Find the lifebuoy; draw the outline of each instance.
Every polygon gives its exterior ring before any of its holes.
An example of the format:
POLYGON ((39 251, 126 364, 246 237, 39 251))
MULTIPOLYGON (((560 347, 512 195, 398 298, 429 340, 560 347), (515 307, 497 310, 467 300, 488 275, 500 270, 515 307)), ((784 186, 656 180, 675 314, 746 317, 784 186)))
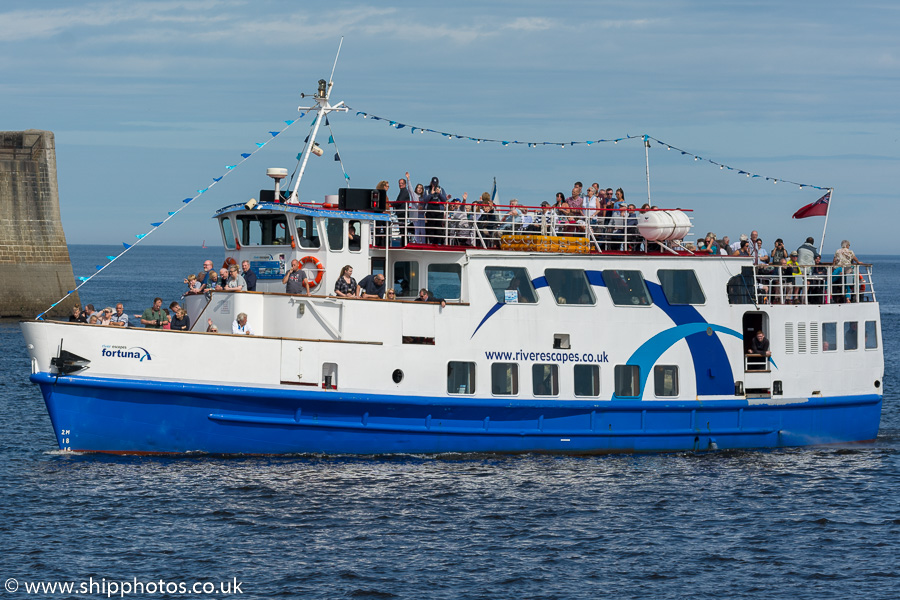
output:
POLYGON ((228 268, 232 265, 237 265, 237 261, 233 257, 229 257, 227 258, 226 258, 223 264, 222 268, 228 268))
POLYGON ((301 268, 308 263, 314 263, 316 268, 315 286, 318 286, 323 278, 324 272, 324 268, 322 264, 316 257, 312 256, 306 256, 300 259, 300 264, 301 268))
POLYGON ((860 287, 860 289, 859 287, 861 293, 865 293, 866 291, 866 286, 864 277, 861 275, 859 275, 860 287))

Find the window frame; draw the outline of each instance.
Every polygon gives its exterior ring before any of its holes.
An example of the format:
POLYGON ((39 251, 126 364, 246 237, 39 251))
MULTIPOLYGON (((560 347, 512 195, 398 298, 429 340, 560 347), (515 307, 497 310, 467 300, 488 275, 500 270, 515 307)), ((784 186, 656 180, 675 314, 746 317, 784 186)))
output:
POLYGON ((679 396, 680 391, 679 370, 677 365, 660 365, 658 364, 653 366, 654 382, 654 393, 657 398, 674 398, 679 396), (659 379, 661 374, 664 378, 664 370, 671 369, 674 373, 673 381, 674 385, 674 393, 670 394, 664 394, 660 393, 659 379))
POLYGON ((462 265, 457 263, 432 263, 427 265, 426 272, 426 288, 437 296, 446 300, 459 300, 462 296, 462 265), (432 267, 437 268, 437 272, 440 272, 440 269, 448 267, 455 270, 455 273, 458 277, 458 288, 455 296, 443 295, 443 293, 436 293, 434 290, 435 287, 431 280, 432 267))
MULTIPOLYGON (((560 394, 559 365, 555 363, 532 363, 532 395, 536 397, 558 397, 560 394), (551 383, 551 389, 549 393, 539 394, 537 392, 536 379, 537 369, 542 368, 551 367, 549 376, 551 383)), ((541 377, 541 384, 543 384, 545 377, 541 377)))
POLYGON ((623 364, 614 366, 614 392, 616 397, 621 398, 627 398, 629 399, 641 397, 640 376, 640 367, 637 365, 631 365, 623 364), (620 372, 625 369, 631 371, 630 377, 632 384, 637 383, 637 389, 635 394, 629 395, 621 394, 619 385, 621 376, 620 372))
MULTIPOLYGON (((614 306, 621 307, 626 307, 647 308, 652 307, 654 303, 642 271, 633 269, 605 269, 600 272, 605 287, 614 306), (616 273, 618 277, 624 279, 622 273, 636 273, 640 278, 641 285, 645 293, 646 303, 635 303, 631 302, 624 304, 617 302, 616 297, 619 291, 614 292, 615 287, 609 285, 612 277, 607 275, 607 273, 616 273)), ((631 295, 632 298, 637 298, 638 296, 631 295)))
MULTIPOLYGON (((539 303, 539 297, 526 267, 512 266, 499 266, 489 265, 484 267, 483 272, 490 288, 498 303, 507 304, 517 304, 530 305, 539 303), (527 289, 534 300, 528 301, 523 301, 517 298, 517 302, 507 302, 505 296, 501 299, 498 294, 498 290, 493 287, 489 270, 494 270, 491 272, 502 271, 521 271, 524 275, 524 280, 527 285, 527 289)), ((515 275, 509 280, 509 286, 519 275, 515 275)), ((516 294, 518 298, 522 294, 516 294)))
MULTIPOLYGON (((584 269, 568 268, 546 268, 544 271, 544 277, 557 306, 595 306, 597 302, 597 298, 586 272, 584 269), (573 273, 580 272, 583 278, 586 292, 590 298, 590 302, 586 304, 569 302, 567 298, 563 297, 564 302, 560 303, 560 296, 551 281, 551 277, 547 275, 552 272, 562 272, 573 273)), ((565 291, 562 287, 558 289, 560 292, 565 291)))
POLYGON ((599 365, 583 363, 585 364, 577 364, 573 365, 573 393, 575 397, 586 398, 596 398, 600 396, 602 387, 601 372, 599 365), (578 371, 585 368, 592 369, 596 376, 596 394, 587 395, 579 394, 578 391, 578 386, 579 380, 578 371))
POLYGON ((850 352, 859 350, 859 334, 858 321, 843 321, 843 342, 842 346, 844 351, 848 351, 850 352), (850 324, 856 324, 856 329, 855 334, 853 337, 854 347, 850 348, 848 346, 848 332, 850 324))
POLYGON ((878 326, 876 320, 868 320, 864 322, 864 346, 865 350, 878 350, 878 326), (873 345, 869 345, 869 326, 871 323, 873 331, 872 340, 873 345))
POLYGON ((821 345, 822 343, 821 352, 838 352, 838 338, 837 321, 833 322, 822 322, 820 331, 821 345), (832 348, 825 350, 824 345, 831 342, 827 337, 826 330, 830 325, 833 329, 833 339, 834 343, 832 348))
POLYGON ((447 366, 447 392, 449 395, 474 396, 477 386, 477 364, 473 361, 448 361, 447 366), (471 383, 471 389, 464 392, 459 391, 458 385, 455 392, 451 390, 451 369, 455 365, 467 365, 466 386, 468 389, 468 383, 471 383))
POLYGON ((495 362, 491 364, 491 396, 519 396, 519 382, 518 363, 512 362, 495 362), (497 392, 495 384, 496 374, 494 369, 498 367, 507 367, 508 369, 507 374, 511 374, 511 386, 512 388, 510 392, 497 392))
POLYGON ((659 284, 665 298, 669 305, 676 306, 699 306, 706 305, 707 299, 705 292, 699 279, 694 269, 657 269, 657 277, 660 283, 659 284), (698 291, 703 300, 702 302, 673 302, 666 290, 662 273, 689 273, 692 275, 698 291))

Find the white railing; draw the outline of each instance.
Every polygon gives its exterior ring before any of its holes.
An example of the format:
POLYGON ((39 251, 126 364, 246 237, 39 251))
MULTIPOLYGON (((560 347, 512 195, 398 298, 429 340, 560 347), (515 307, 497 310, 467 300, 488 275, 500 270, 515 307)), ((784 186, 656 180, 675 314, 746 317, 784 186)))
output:
POLYGON ((760 304, 821 304, 875 301, 875 292, 873 284, 871 264, 860 264, 847 267, 840 267, 824 263, 814 266, 778 266, 760 265, 754 269, 756 296, 760 304))

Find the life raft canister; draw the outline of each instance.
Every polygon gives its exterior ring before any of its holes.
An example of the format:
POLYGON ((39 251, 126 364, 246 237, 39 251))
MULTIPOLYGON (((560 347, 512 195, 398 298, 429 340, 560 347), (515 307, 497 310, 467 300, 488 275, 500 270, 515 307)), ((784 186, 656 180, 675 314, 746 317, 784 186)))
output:
POLYGON ((313 263, 316 268, 316 273, 315 282, 316 288, 320 283, 324 274, 324 268, 322 264, 316 257, 312 256, 306 256, 300 259, 300 265, 302 269, 307 263, 313 263))

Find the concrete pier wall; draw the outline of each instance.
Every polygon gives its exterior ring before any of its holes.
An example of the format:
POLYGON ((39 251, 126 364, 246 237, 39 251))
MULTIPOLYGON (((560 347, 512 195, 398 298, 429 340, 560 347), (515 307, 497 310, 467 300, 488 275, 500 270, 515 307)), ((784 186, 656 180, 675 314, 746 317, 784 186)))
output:
MULTIPOLYGON (((73 273, 65 237, 60 218, 54 135, 51 131, 27 130, 0 133, 0 317, 14 317, 31 318, 45 310, 75 286, 73 273)), ((50 312, 48 316, 66 316, 80 299, 75 294, 50 312)))

